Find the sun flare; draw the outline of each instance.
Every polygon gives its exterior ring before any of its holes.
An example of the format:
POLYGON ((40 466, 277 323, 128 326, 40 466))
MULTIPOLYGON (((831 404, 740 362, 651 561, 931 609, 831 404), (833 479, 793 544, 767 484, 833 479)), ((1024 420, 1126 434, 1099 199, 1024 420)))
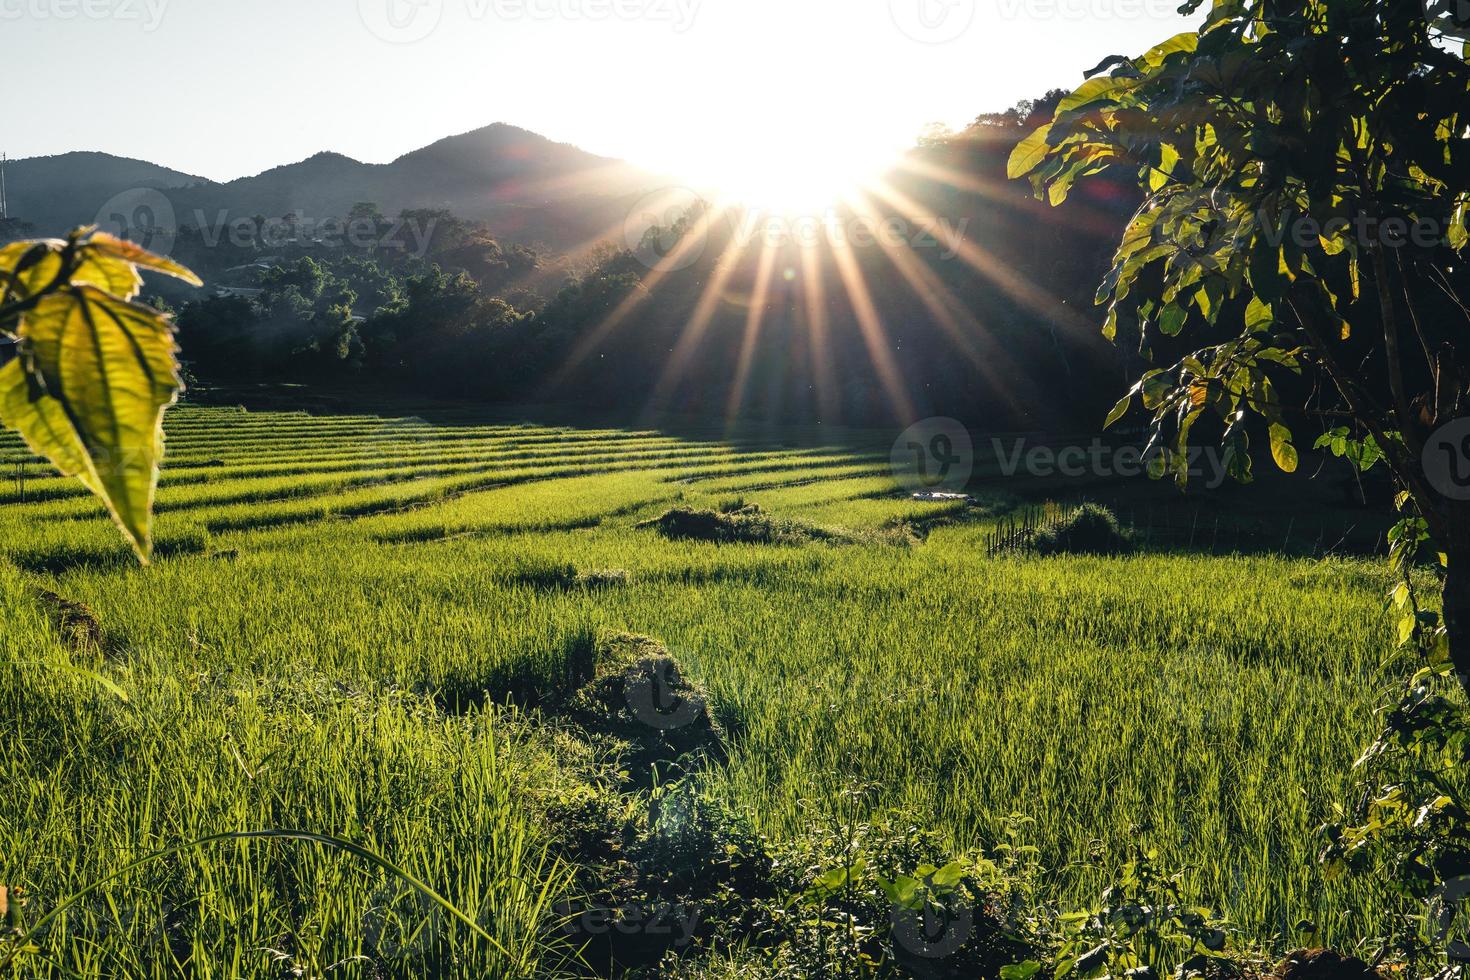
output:
POLYGON ((876 141, 849 140, 841 142, 813 139, 810 133, 799 139, 778 130, 748 134, 719 146, 711 146, 684 162, 680 169, 692 184, 709 190, 724 204, 784 215, 816 215, 848 202, 854 194, 871 184, 896 163, 905 148, 876 141))

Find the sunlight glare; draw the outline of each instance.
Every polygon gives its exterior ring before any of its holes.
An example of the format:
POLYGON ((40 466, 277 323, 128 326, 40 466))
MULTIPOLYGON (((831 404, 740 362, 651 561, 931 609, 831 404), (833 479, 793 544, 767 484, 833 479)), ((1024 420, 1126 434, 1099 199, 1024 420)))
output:
POLYGON ((694 187, 709 189, 725 203, 779 214, 794 215, 817 214, 840 204, 895 165, 907 147, 903 140, 886 139, 859 131, 811 130, 806 119, 799 116, 785 120, 768 118, 750 121, 728 139, 707 145, 684 145, 678 169, 694 187))

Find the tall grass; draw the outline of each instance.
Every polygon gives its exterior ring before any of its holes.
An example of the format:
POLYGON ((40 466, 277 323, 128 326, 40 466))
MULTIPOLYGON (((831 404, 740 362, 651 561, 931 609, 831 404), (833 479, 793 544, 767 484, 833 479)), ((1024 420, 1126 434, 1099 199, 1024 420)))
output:
POLYGON ((163 483, 159 537, 181 545, 149 570, 132 567, 94 504, 69 498, 0 505, 0 650, 16 667, 0 676, 0 885, 24 887, 33 914, 146 853, 199 836, 283 826, 352 839, 416 874, 482 925, 504 949, 482 942, 386 872, 330 850, 256 841, 174 856, 126 874, 40 935, 34 976, 229 977, 358 970, 362 976, 547 976, 577 968, 557 942, 552 907, 573 889, 572 870, 552 862, 541 808, 572 779, 554 741, 497 705, 552 692, 598 627, 659 636, 708 689, 734 744, 730 764, 711 776, 713 791, 775 838, 795 836, 848 785, 870 784, 872 804, 943 832, 957 852, 994 843, 1010 813, 1029 814, 1058 900, 1086 902, 1133 843, 1149 845, 1255 941, 1284 944, 1296 920, 1314 920, 1326 941, 1349 944, 1379 932, 1399 907, 1384 880, 1323 881, 1314 831, 1351 792, 1350 764, 1373 730, 1371 710, 1388 684, 1381 572, 1370 562, 1149 553, 1117 558, 987 556, 988 512, 912 502, 878 472, 871 452, 699 444, 653 433, 596 433, 463 421, 437 442, 363 448, 382 421, 183 409, 169 418, 174 462, 228 461, 219 481, 163 483), (944 516, 920 547, 822 542, 795 548, 672 541, 634 526, 674 504, 713 508, 737 491, 781 518, 850 531, 944 516), (32 596, 38 585, 91 606, 108 636, 107 653, 67 649, 32 596), (627 585, 598 591, 546 587, 536 568, 625 569, 627 585), (124 702, 66 665, 96 671, 128 693, 124 702))

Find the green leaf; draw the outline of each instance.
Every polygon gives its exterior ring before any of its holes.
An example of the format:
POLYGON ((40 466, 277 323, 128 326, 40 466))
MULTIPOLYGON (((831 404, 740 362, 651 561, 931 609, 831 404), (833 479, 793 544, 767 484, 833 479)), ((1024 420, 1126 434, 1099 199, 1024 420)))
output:
POLYGON ((1038 961, 1029 960, 1002 967, 999 972, 1000 980, 1030 980, 1040 972, 1042 966, 1038 961))
POLYGON ((1186 308, 1174 303, 1170 303, 1165 306, 1161 312, 1159 321, 1160 329, 1165 335, 1176 336, 1181 332, 1188 318, 1188 312, 1186 308))
POLYGON ((1299 460, 1297 451, 1292 442, 1292 432, 1284 425, 1277 423, 1270 425, 1270 437, 1272 454, 1279 468, 1284 472, 1291 473, 1296 471, 1299 460))
POLYGON ((1127 413, 1131 405, 1133 394, 1131 391, 1115 405, 1108 415, 1105 422, 1104 426, 1105 430, 1120 421, 1127 413))
POLYGON ((45 456, 65 475, 79 478, 88 489, 100 496, 102 492, 85 447, 60 402, 41 391, 26 373, 21 359, 15 359, 0 369, 0 423, 19 432, 32 452, 45 456))
POLYGON ((1258 233, 1250 256, 1249 279, 1254 294, 1264 302, 1269 304, 1281 297, 1283 293, 1282 285, 1283 277, 1280 270, 1281 262, 1280 248, 1271 244, 1265 233, 1258 233))
POLYGON ((1274 312, 1271 305, 1265 302, 1258 295, 1252 297, 1246 312, 1246 330, 1251 333, 1268 331, 1275 321, 1274 312))
POLYGON ((1152 48, 1144 55, 1142 60, 1149 66, 1159 66, 1170 55, 1181 52, 1193 52, 1198 48, 1199 37, 1196 32, 1191 31, 1178 34, 1152 48))
POLYGON ((1036 168, 1046 157, 1050 149, 1048 137, 1053 124, 1048 123, 1040 127, 1019 143, 1012 152, 1008 161, 1007 169, 1008 177, 1013 179, 1026 175, 1036 168))
POLYGON ((967 865, 960 861, 955 861, 932 874, 929 879, 931 886, 938 889, 952 889, 963 879, 968 869, 967 865))
MULTIPOLYGON (((63 473, 78 477, 104 501, 111 515, 144 562, 151 551, 152 506, 163 449, 162 415, 181 389, 172 330, 164 316, 145 306, 129 303, 88 284, 47 295, 34 309, 22 316, 19 330, 32 410, 7 413, 5 421, 19 430, 32 450, 51 459, 63 473)), ((14 405, 14 379, 5 389, 5 405, 14 405)))
POLYGON ((1107 100, 1132 88, 1137 84, 1135 80, 1123 77, 1103 76, 1089 79, 1071 94, 1062 99, 1057 108, 1058 113, 1073 111, 1099 101, 1107 100))

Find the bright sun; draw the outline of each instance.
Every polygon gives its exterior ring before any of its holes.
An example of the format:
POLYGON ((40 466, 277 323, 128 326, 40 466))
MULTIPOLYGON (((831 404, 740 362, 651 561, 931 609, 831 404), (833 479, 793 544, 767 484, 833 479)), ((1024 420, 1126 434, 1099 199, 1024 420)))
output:
POLYGON ((811 133, 783 135, 779 129, 758 133, 749 133, 716 146, 699 147, 680 162, 679 170, 695 187, 715 193, 721 203, 786 214, 820 214, 848 200, 852 194, 880 177, 900 156, 904 147, 875 140, 814 140, 811 133))

